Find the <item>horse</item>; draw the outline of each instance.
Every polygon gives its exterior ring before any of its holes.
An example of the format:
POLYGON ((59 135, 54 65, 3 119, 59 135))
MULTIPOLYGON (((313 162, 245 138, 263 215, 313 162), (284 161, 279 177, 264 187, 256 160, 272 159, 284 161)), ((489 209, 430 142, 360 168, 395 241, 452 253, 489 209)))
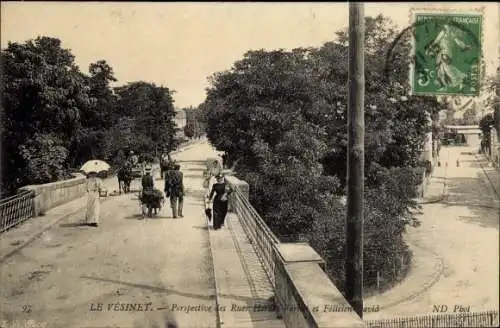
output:
POLYGON ((119 194, 121 194, 122 190, 126 193, 130 192, 130 186, 132 178, 131 170, 128 166, 124 165, 118 170, 117 174, 119 186, 119 194))

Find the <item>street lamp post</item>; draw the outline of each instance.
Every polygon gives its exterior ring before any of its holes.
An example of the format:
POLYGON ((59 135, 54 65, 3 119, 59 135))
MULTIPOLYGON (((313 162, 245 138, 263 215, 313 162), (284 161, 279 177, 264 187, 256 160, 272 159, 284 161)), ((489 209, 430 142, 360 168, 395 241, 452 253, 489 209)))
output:
POLYGON ((364 117, 364 101, 365 85, 364 62, 364 3, 349 3, 349 66, 348 127, 347 191, 346 247, 345 276, 346 290, 346 298, 357 314, 362 318, 363 314, 363 225, 364 217, 363 213, 364 207, 364 133, 365 128, 364 117))

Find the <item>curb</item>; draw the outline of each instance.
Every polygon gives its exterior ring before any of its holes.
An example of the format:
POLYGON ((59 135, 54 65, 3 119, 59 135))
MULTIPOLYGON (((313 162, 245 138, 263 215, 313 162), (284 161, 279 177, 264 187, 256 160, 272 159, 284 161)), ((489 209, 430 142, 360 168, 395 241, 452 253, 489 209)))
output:
MULTIPOLYGON (((411 246, 409 247, 419 248, 423 251, 428 253, 431 255, 433 262, 433 266, 432 273, 427 280, 412 292, 403 296, 399 299, 394 301, 390 301, 380 306, 381 310, 390 308, 398 305, 405 302, 411 301, 426 292, 436 284, 441 278, 443 273, 444 267, 444 262, 442 258, 436 254, 411 242, 407 243, 411 246)), ((409 273, 411 275, 411 267, 409 273)))
POLYGON ((442 195, 437 196, 433 198, 427 199, 428 200, 417 201, 418 204, 430 204, 442 202, 446 197, 447 196, 443 193, 442 195))
MULTIPOLYGON (((218 285, 216 275, 214 256, 214 250, 212 244, 212 240, 211 233, 208 220, 207 219, 205 215, 205 221, 207 229, 208 235, 209 250, 210 256, 210 260, 212 267, 213 271, 213 275, 215 294, 216 312, 215 310, 216 316, 216 326, 217 328, 221 328, 222 327, 222 323, 221 316, 219 311, 220 303, 220 299, 218 290, 217 285, 218 285)), ((207 204, 205 196, 203 200, 204 207, 205 209, 207 204)))

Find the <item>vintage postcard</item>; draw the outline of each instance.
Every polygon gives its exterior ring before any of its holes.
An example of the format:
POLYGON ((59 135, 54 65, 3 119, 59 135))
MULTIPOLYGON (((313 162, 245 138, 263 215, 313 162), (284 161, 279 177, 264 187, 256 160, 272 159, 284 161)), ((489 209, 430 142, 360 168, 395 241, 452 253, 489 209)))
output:
POLYGON ((0 222, 0 328, 206 328, 499 327, 499 218, 500 206, 499 7, 498 3, 214 2, 21 2, 1 1, 0 222))

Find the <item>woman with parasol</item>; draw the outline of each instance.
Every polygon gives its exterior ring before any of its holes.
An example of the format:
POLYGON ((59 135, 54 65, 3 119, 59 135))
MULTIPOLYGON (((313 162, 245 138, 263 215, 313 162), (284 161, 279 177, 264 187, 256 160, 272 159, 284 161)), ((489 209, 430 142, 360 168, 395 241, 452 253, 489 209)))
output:
POLYGON ((98 160, 93 160, 87 162, 82 166, 81 171, 86 172, 87 180, 85 184, 85 190, 87 194, 87 200, 85 210, 86 210, 85 219, 85 224, 92 226, 97 227, 99 223, 100 209, 100 200, 99 200, 101 192, 105 189, 102 180, 97 176, 98 172, 102 172, 108 170, 110 166, 106 163, 102 161, 98 160))

